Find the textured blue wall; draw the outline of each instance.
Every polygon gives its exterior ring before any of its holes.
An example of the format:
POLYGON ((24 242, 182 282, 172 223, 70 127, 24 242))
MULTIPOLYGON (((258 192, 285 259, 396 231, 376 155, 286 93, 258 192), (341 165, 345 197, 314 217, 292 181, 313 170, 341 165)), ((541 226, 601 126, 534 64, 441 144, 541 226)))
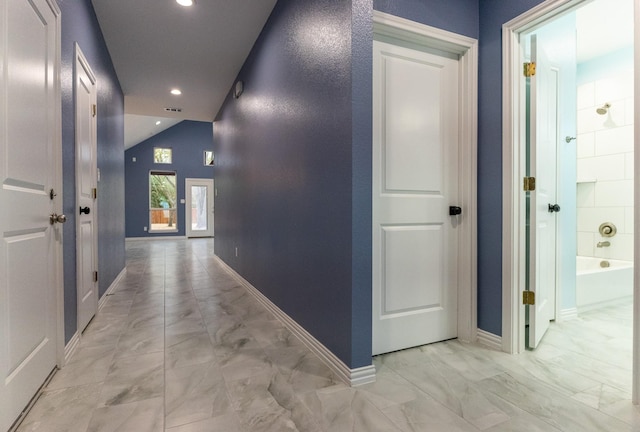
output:
POLYGON ((478 15, 479 7, 479 0, 374 0, 374 9, 378 11, 384 12, 434 27, 442 29, 477 39, 479 34, 479 19, 478 15))
POLYGON ((479 82, 478 151, 478 328, 497 335, 502 335, 501 321, 502 317, 502 196, 502 25, 512 19, 542 2, 541 0, 481 0, 480 5, 479 67, 479 82))
MULTIPOLYGON (((351 54, 352 1, 322 0, 310 2, 280 0, 276 5, 257 42, 238 77, 244 82, 244 92, 239 99, 227 98, 214 126, 214 148, 216 152, 216 221, 216 253, 352 368, 371 363, 370 317, 371 293, 364 299, 369 309, 363 331, 368 354, 354 358, 352 351, 352 313, 355 308, 352 304, 352 161, 352 83, 351 54)), ((370 225, 370 214, 363 223, 370 225)), ((372 72, 367 65, 365 77, 372 72)))
POLYGON ((101 179, 98 185, 99 192, 98 235, 98 262, 100 275, 99 290, 101 296, 125 266, 124 229, 124 97, 101 32, 90 0, 57 0, 61 10, 61 62, 63 178, 63 209, 68 221, 64 226, 64 272, 65 342, 69 341, 77 329, 76 252, 75 217, 77 207, 75 203, 75 156, 73 74, 74 62, 74 43, 78 42, 98 81, 97 103, 98 107, 97 131, 98 139, 98 168, 101 174, 101 179))
POLYGON ((185 236, 185 204, 178 203, 178 232, 172 233, 149 233, 144 231, 144 226, 149 227, 149 171, 156 170, 176 171, 177 177, 178 201, 185 198, 185 178, 213 178, 214 167, 204 165, 204 159, 203 155, 205 150, 212 150, 212 123, 196 121, 183 121, 127 150, 125 154, 126 221, 126 237, 181 236, 185 236), (163 147, 172 148, 172 164, 153 164, 153 147, 163 147), (137 162, 131 161, 134 156, 137 162))

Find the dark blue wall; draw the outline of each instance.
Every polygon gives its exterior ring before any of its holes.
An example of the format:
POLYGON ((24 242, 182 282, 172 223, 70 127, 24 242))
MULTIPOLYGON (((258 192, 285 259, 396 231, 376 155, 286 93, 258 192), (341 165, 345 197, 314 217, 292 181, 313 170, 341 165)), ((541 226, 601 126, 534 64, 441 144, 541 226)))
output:
MULTIPOLYGON (((322 0, 310 2, 280 0, 276 5, 258 40, 239 75, 244 82, 244 92, 238 100, 228 97, 216 121, 214 129, 214 149, 216 153, 216 253, 233 268, 351 367, 371 364, 370 325, 371 292, 365 296, 367 322, 356 325, 365 337, 366 355, 352 355, 352 341, 355 323, 351 314, 361 309, 352 304, 352 255, 355 251, 352 238, 352 141, 352 117, 353 113, 351 53, 352 1, 322 0)), ((359 222, 370 225, 370 211, 367 219, 359 222)), ((366 67, 365 79, 371 72, 370 65, 366 67)), ((353 13, 366 13, 367 7, 353 13)), ((370 131, 363 131, 365 141, 370 131)), ((371 199, 363 196, 365 205, 371 199)))
POLYGON ((124 97, 101 32, 90 0, 57 0, 61 10, 61 62, 63 178, 63 208, 68 220, 64 227, 64 268, 65 342, 69 341, 77 329, 76 252, 75 217, 77 207, 75 203, 75 159, 73 74, 74 62, 74 43, 78 42, 81 49, 97 78, 98 93, 97 98, 98 112, 97 127, 98 167, 100 174, 98 208, 98 265, 100 277, 99 290, 101 296, 125 266, 124 229, 124 97))
POLYGON ((502 195, 502 25, 542 2, 541 0, 480 0, 479 74, 478 152, 478 327, 493 334, 502 335, 502 195))
POLYGON ((176 171, 177 175, 178 201, 185 198, 185 178, 213 178, 214 167, 204 165, 204 150, 212 150, 213 144, 212 122, 183 121, 129 149, 125 153, 126 222, 126 237, 181 236, 185 236, 185 205, 178 202, 178 232, 172 233, 149 233, 144 231, 144 227, 149 227, 149 171, 154 170, 176 171), (172 148, 172 164, 153 164, 153 147, 161 147, 172 148), (134 156, 137 162, 131 161, 134 156))
POLYGON ((478 16, 479 4, 479 0, 374 0, 374 9, 378 11, 384 12, 424 24, 456 33, 477 39, 479 34, 479 20, 478 16))

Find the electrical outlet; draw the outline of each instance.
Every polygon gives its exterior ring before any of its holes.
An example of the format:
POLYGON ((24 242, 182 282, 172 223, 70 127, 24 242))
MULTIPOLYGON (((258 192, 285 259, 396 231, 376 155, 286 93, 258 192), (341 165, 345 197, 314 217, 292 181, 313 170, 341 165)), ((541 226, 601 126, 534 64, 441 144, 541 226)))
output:
POLYGON ((145 232, 148 231, 148 227, 147 226, 143 226, 145 227, 143 228, 145 232))

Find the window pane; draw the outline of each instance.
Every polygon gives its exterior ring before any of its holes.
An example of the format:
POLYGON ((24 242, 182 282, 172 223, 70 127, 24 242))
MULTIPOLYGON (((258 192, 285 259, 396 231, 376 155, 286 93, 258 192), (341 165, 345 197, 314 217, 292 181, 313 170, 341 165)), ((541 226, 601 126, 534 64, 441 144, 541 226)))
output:
POLYGON ((172 149, 170 148, 154 148, 154 162, 157 163, 171 164, 172 162, 172 149))
POLYGON ((158 173, 150 172, 150 217, 151 231, 157 231, 168 230, 173 231, 177 230, 177 198, 176 177, 175 173, 158 173))
POLYGON ((191 227, 193 231, 202 231, 207 230, 207 186, 191 186, 191 227))

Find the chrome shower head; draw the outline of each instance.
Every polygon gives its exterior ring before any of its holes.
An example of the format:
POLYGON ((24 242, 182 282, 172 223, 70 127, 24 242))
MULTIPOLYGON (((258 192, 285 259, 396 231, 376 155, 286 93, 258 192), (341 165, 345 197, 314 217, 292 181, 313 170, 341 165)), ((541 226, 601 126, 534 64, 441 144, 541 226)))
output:
POLYGON ((608 113, 608 109, 612 106, 611 105, 610 103, 606 103, 601 107, 596 109, 597 114, 602 115, 604 115, 608 113))

